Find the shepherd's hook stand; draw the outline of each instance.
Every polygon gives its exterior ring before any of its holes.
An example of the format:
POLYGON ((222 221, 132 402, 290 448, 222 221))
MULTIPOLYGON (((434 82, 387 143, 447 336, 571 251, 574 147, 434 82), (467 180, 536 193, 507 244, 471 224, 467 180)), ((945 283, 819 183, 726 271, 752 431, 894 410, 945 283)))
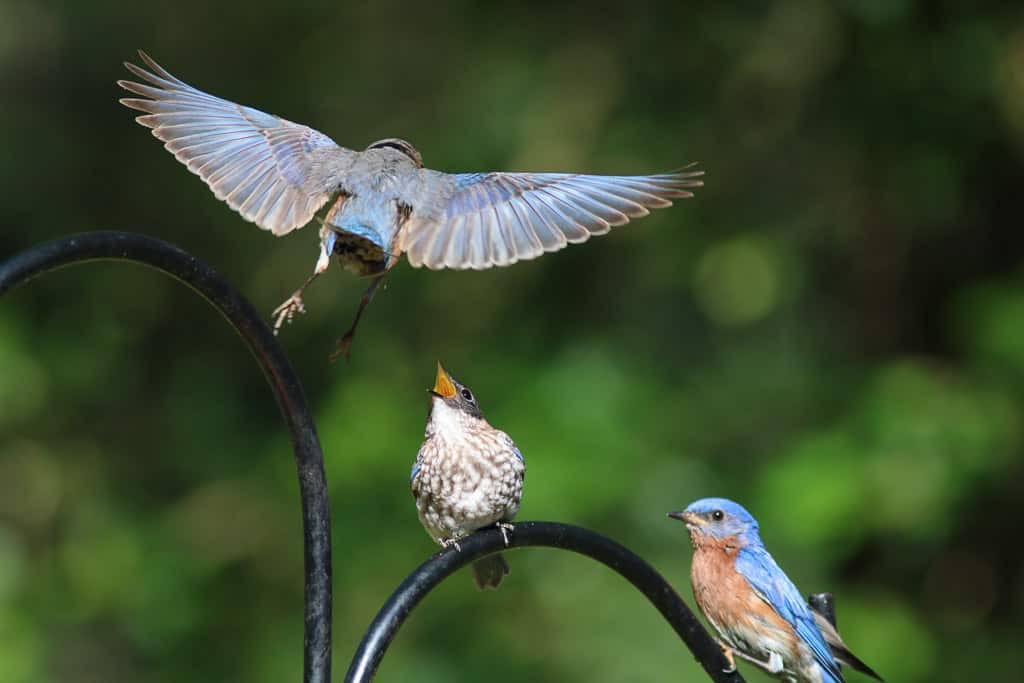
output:
MULTIPOLYGON (((270 385, 290 433, 297 468, 303 519, 305 567, 304 683, 329 683, 331 678, 331 623, 332 609, 330 519, 322 451, 302 387, 286 355, 262 317, 238 291, 209 266, 168 242, 133 233, 96 232, 76 235, 34 246, 0 263, 0 295, 43 274, 72 264, 100 260, 130 261, 154 268, 189 286, 215 307, 238 333, 255 358, 270 385)), ((715 683, 743 683, 739 672, 725 673, 727 663, 721 650, 673 588, 647 562, 614 541, 586 529, 557 523, 520 521, 509 536, 509 548, 541 546, 574 552, 592 558, 619 573, 648 598, 673 628, 715 683)), ((361 642, 344 680, 361 683, 372 679, 390 643, 409 614, 431 590, 456 571, 475 560, 506 549, 503 535, 496 529, 486 529, 460 540, 460 550, 452 548, 439 552, 414 571, 386 602, 361 642)))
POLYGON ((283 350, 258 312, 234 287, 208 265, 169 243, 139 234, 112 232, 93 232, 75 235, 32 247, 0 263, 0 295, 43 274, 71 264, 100 260, 130 261, 151 267, 184 283, 212 304, 235 330, 252 353, 270 385, 289 430, 296 463, 302 508, 305 567, 304 683, 329 683, 331 678, 331 621, 332 607, 330 523, 326 481, 321 448, 301 384, 283 350))

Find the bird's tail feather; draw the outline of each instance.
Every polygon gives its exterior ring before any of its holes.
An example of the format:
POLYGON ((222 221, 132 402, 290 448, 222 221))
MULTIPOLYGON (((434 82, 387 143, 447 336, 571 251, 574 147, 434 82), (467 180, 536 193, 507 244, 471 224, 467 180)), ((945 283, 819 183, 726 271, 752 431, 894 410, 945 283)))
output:
POLYGON ((848 648, 835 627, 822 615, 812 608, 812 612, 815 622, 825 639, 835 660, 842 664, 884 683, 883 679, 872 669, 861 660, 848 648))
POLYGON ((853 669, 884 683, 880 675, 873 670, 848 649, 832 647, 832 654, 837 661, 853 669))
POLYGON ((472 566, 475 585, 481 590, 489 588, 497 588, 504 577, 509 574, 510 570, 509 565, 502 554, 498 553, 481 559, 474 562, 472 566))

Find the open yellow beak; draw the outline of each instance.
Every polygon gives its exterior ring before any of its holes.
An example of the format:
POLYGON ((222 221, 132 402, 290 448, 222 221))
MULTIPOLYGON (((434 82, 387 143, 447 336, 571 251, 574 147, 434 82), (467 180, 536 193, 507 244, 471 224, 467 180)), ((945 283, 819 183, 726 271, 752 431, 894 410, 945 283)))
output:
POLYGON ((435 384, 431 392, 435 395, 446 399, 456 396, 456 388, 450 376, 439 361, 438 363, 435 384))

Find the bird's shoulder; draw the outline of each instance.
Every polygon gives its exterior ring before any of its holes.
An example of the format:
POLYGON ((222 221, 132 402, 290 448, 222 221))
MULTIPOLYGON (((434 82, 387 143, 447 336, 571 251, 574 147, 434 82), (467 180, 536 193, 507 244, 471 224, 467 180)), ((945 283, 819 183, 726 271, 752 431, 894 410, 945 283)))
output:
MULTIPOLYGON (((301 186, 306 192, 323 192, 332 193, 340 191, 347 191, 353 167, 360 161, 361 153, 335 145, 326 145, 316 148, 309 149, 305 154, 307 169, 305 177, 295 184, 301 186)), ((279 167, 283 163, 278 161, 279 167)))
POLYGON ((417 455, 417 461, 434 454, 443 448, 443 436, 437 431, 428 429, 425 434, 423 443, 421 445, 417 455))
MULTIPOLYGON (((386 166, 385 175, 397 181, 386 184, 386 188, 379 189, 387 199, 393 200, 407 207, 414 218, 421 223, 430 223, 444 218, 450 199, 456 191, 456 175, 426 168, 418 168, 406 157, 393 159, 394 163, 386 166)), ((391 150, 370 150, 376 152, 395 152, 391 150)), ((376 161, 378 169, 383 167, 376 161)))
POLYGON ((763 545, 758 542, 743 546, 738 552, 736 558, 736 568, 747 580, 751 585, 782 617, 791 622, 802 617, 812 619, 808 608, 799 591, 763 545))
POLYGON ((445 447, 441 439, 435 435, 428 432, 418 451, 410 472, 410 486, 415 494, 422 485, 423 475, 432 471, 436 468, 438 460, 443 457, 445 447))
POLYGON ((500 450, 513 454, 521 467, 524 466, 525 460, 523 454, 511 436, 502 430, 491 427, 491 433, 500 450))
POLYGON ((502 430, 497 428, 493 428, 497 439, 508 448, 513 449, 518 451, 518 448, 515 442, 509 434, 502 430))

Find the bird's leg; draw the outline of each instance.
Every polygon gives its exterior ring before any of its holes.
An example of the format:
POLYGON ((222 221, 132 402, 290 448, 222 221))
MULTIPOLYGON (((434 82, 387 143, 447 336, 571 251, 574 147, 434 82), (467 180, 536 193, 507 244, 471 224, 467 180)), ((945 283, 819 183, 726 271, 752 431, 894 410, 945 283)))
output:
POLYGON ((385 279, 387 271, 385 273, 375 276, 372 283, 367 289, 362 296, 359 307, 352 324, 342 337, 337 342, 336 349, 329 357, 330 361, 334 362, 341 356, 348 357, 351 345, 356 329, 361 317, 362 313, 372 300, 375 293, 385 279))
POLYGON ((274 310, 272 314, 274 318, 273 333, 277 335, 283 324, 290 323, 296 314, 305 313, 305 308, 302 298, 305 289, 321 274, 329 268, 330 258, 336 238, 336 233, 326 227, 321 230, 321 252, 313 273, 289 298, 274 310))
POLYGON ((775 652, 771 652, 768 662, 747 654, 741 651, 730 648, 720 642, 719 643, 730 664, 730 669, 724 672, 731 673, 736 669, 734 656, 738 656, 747 661, 770 673, 775 674, 783 670, 783 666, 781 656, 775 652))
POLYGON ((509 545, 509 538, 508 534, 514 530, 514 525, 507 522, 499 521, 494 524, 500 531, 504 540, 504 544, 507 548, 509 545))
POLYGON ((461 552, 461 547, 455 538, 442 538, 439 542, 442 547, 446 549, 450 547, 455 547, 456 551, 461 552))
POLYGON ((314 272, 291 296, 275 309, 272 314, 274 318, 273 332, 276 337, 284 323, 290 323, 296 314, 300 314, 305 313, 305 307, 302 298, 303 291, 320 275, 320 272, 314 272))

